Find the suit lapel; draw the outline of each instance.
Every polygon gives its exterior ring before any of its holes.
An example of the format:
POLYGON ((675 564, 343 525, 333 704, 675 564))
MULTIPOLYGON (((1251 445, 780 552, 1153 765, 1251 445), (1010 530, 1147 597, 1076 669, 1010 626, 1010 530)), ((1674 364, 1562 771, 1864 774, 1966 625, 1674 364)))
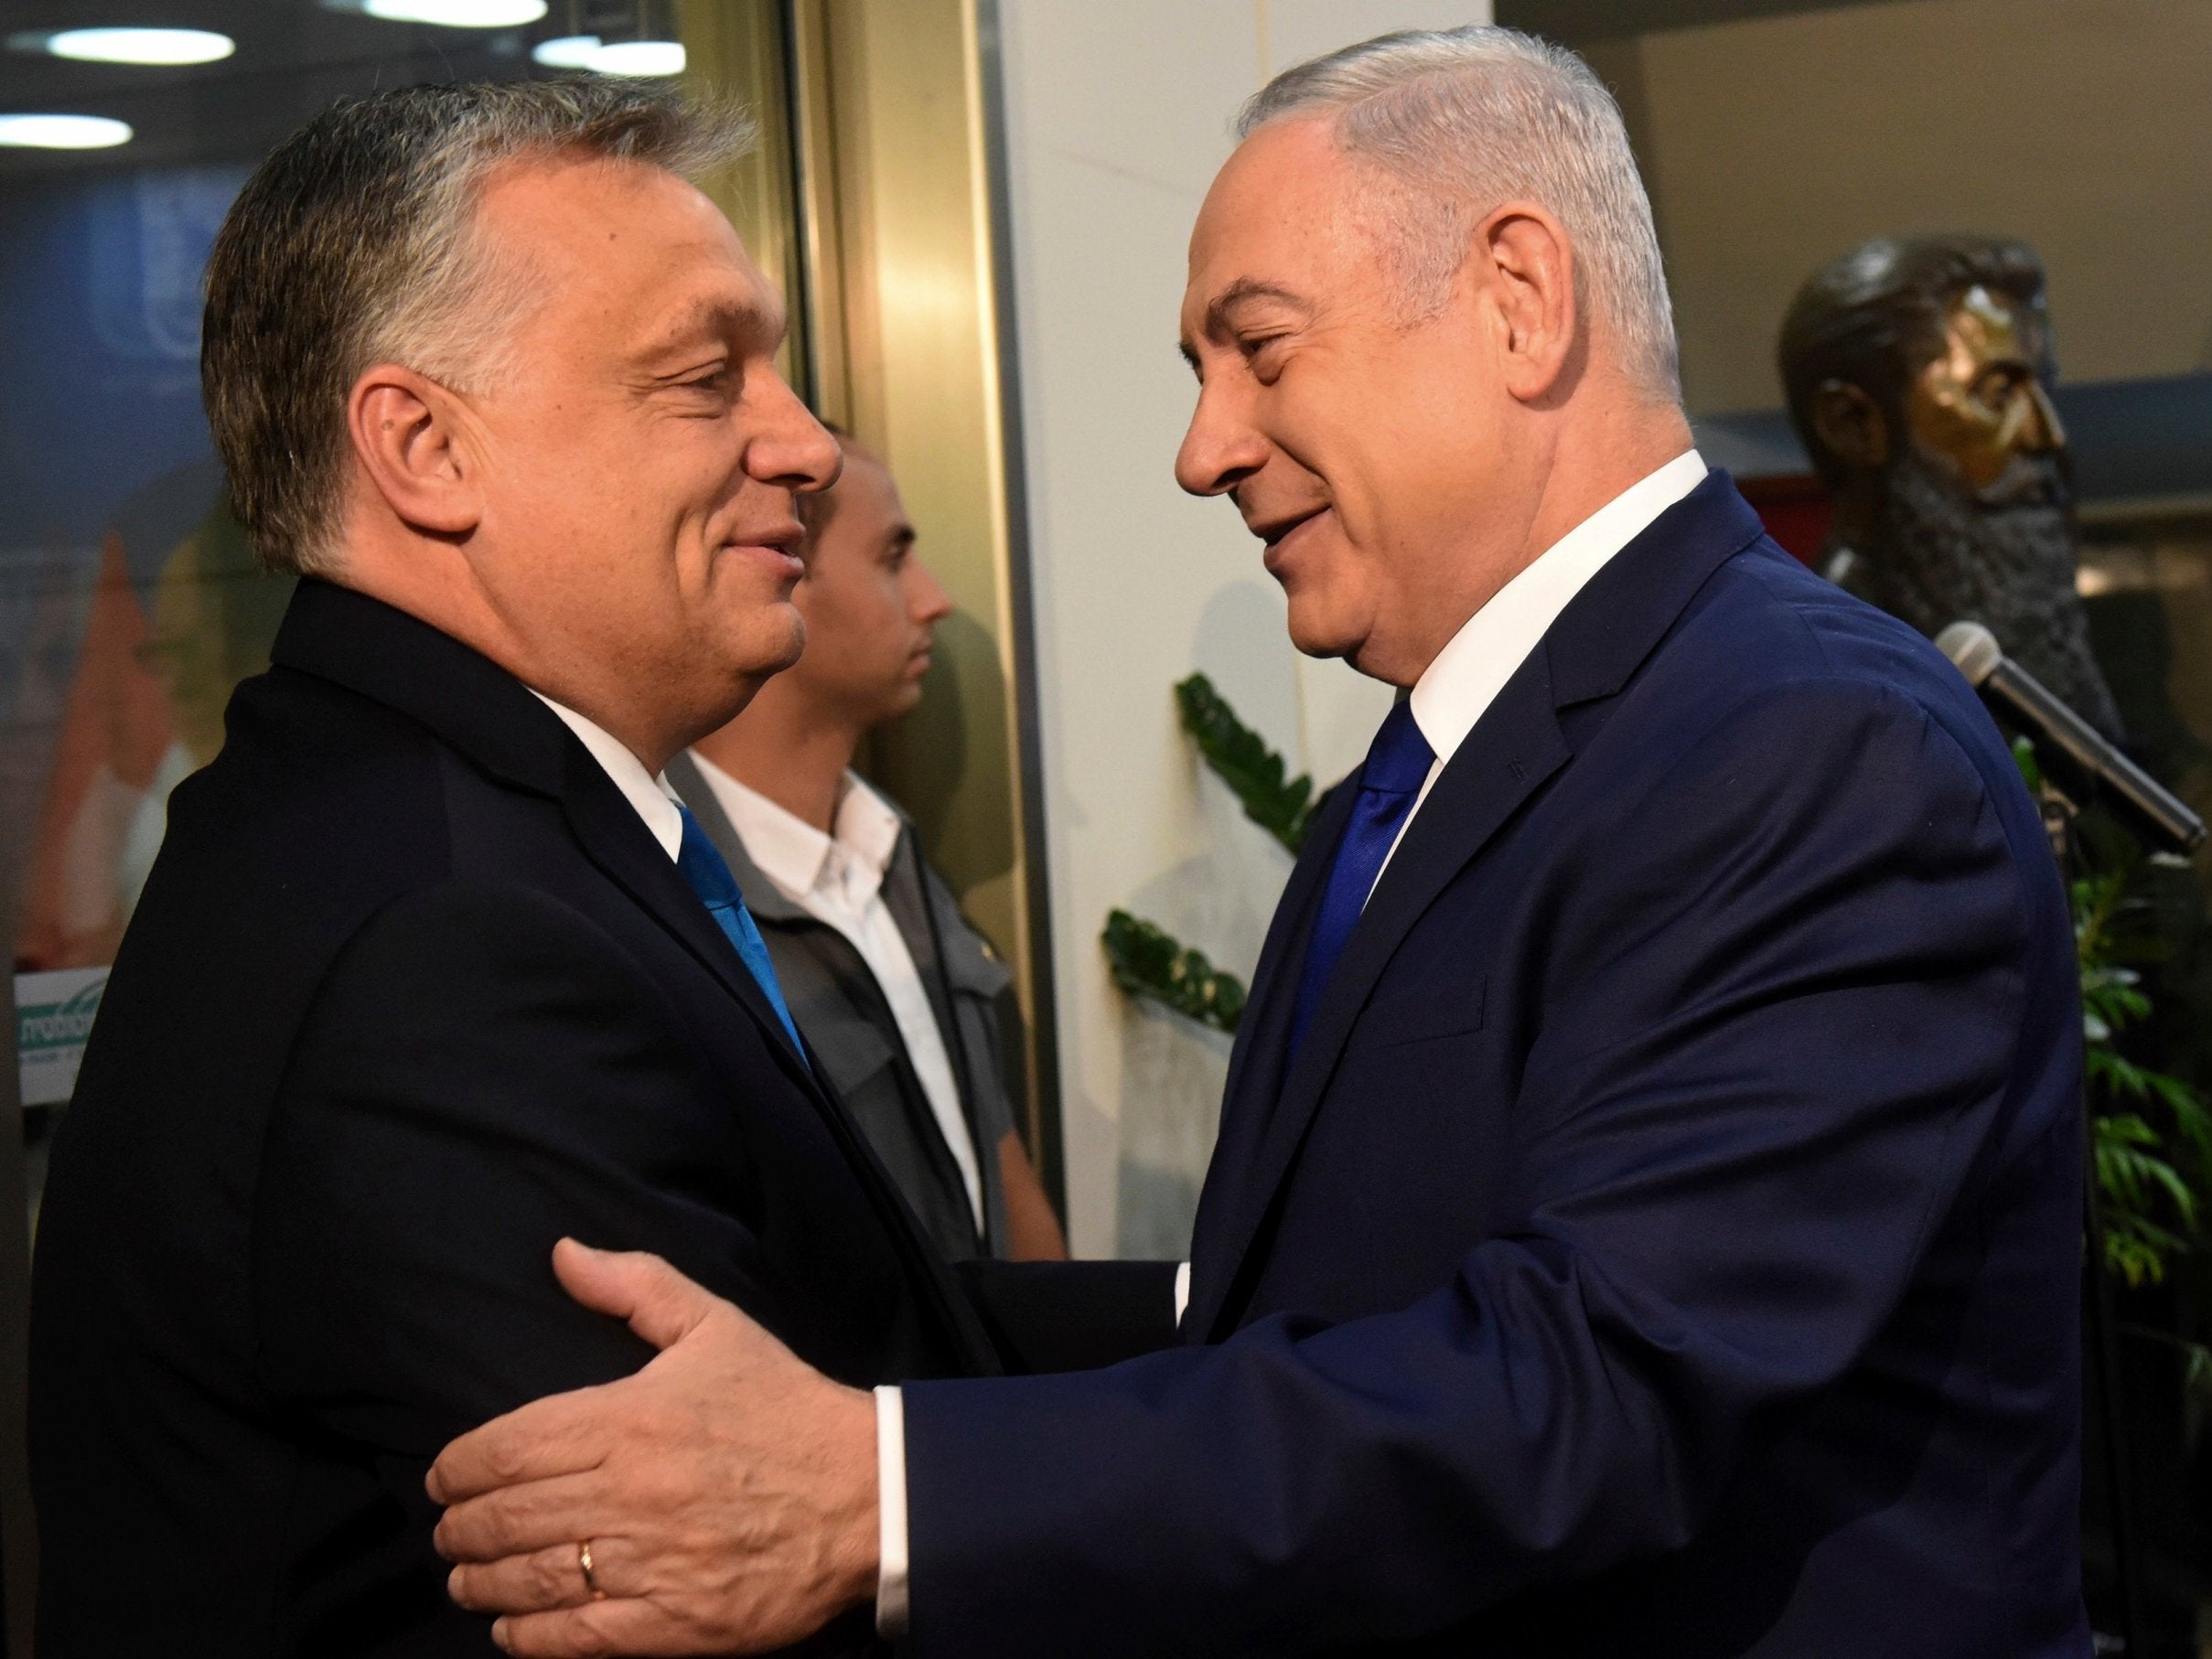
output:
POLYGON ((1251 1246, 1312 1121, 1361 1009, 1400 944, 1448 883, 1476 857, 1534 792, 1563 765, 1571 755, 1555 718, 1545 656, 1540 648, 1522 665, 1448 764, 1404 832, 1323 992, 1297 1054, 1280 1065, 1280 1093, 1272 1110, 1253 1113, 1261 1121, 1246 1175, 1235 1183, 1236 1197, 1203 1279, 1208 1305, 1200 1307, 1196 1267, 1189 1328, 1196 1341, 1215 1335, 1251 1246))
POLYGON ((1194 1231, 1192 1300, 1183 1330, 1187 1342, 1217 1340, 1231 1327, 1250 1256, 1367 1001, 1401 943, 1449 883, 1483 851, 1533 793, 1573 757, 1557 712, 1617 694, 1659 644, 1716 568, 1763 536, 1763 525, 1724 474, 1716 470, 1629 542, 1577 594, 1469 733, 1415 815, 1353 932, 1294 1058, 1284 1054, 1293 984, 1349 801, 1316 829, 1274 918, 1255 984, 1249 1045, 1240 1033, 1224 1106, 1222 1130, 1194 1231))
MULTIPOLYGON (((992 1373, 999 1369, 993 1346, 897 1183, 830 1084, 819 1059, 809 1054, 813 1065, 802 1080, 807 1093, 889 1227, 906 1241, 940 1317, 964 1337, 974 1366, 992 1373)), ((781 921, 813 920, 809 913, 784 898, 754 862, 706 780, 686 753, 671 759, 666 776, 730 866, 744 894, 759 893, 759 912, 781 921)), ((679 875, 675 883, 690 900, 720 951, 704 958, 712 968, 724 957, 743 980, 753 995, 746 1004, 757 1019, 773 1025, 780 1059, 791 1053, 771 1009, 732 947, 679 875)))
MULTIPOLYGON (((1281 1090, 1299 968, 1337 844, 1357 797, 1356 786, 1333 788, 1310 823, 1302 849, 1271 921, 1230 1058, 1217 1141, 1194 1220, 1192 1310, 1196 1311, 1218 1295, 1211 1268, 1221 1258, 1227 1230, 1254 1168, 1253 1158, 1272 1107, 1281 1090)), ((1201 1329, 1193 1318, 1185 1322, 1186 1333, 1201 1329)))
POLYGON ((791 1045, 757 981, 631 805, 573 733, 504 669, 415 617, 368 596, 310 577, 299 583, 271 655, 276 668, 318 676, 383 703, 436 733, 476 765, 511 787, 556 801, 588 860, 693 955, 757 1024, 789 1077, 817 1113, 915 1270, 921 1293, 977 1371, 999 1370, 990 1340, 888 1176, 838 1101, 791 1045))
POLYGON ((811 1069, 790 1041, 760 985, 709 912, 630 805, 579 741, 568 753, 567 778, 562 799, 564 815, 590 861, 668 930, 745 1008, 792 1080, 812 1094, 821 1092, 811 1069))

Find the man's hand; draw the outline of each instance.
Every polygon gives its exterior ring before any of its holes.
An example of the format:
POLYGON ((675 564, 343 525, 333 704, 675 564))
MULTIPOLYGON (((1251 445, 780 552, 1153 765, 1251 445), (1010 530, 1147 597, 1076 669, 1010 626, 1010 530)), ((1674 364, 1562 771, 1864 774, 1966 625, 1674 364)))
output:
POLYGON ((601 1253, 565 1239, 554 1247, 554 1271, 583 1305, 622 1319, 662 1352, 634 1377, 536 1401, 452 1441, 429 1472, 429 1495, 448 1508, 435 1535, 439 1552, 456 1564, 448 1588, 461 1606, 500 1614, 493 1636, 508 1653, 532 1656, 760 1653, 792 1643, 875 1591, 879 1547, 875 1412, 872 1397, 818 1375, 745 1314, 650 1255, 601 1253), (585 1581, 580 1546, 587 1544, 598 1600, 585 1581))

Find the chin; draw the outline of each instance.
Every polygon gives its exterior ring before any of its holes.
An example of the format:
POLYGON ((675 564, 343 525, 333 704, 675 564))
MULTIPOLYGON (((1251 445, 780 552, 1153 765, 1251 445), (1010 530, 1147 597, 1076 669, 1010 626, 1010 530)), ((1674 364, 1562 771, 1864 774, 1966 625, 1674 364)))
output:
POLYGON ((808 637, 804 617, 788 600, 772 608, 771 619, 764 619, 761 660, 754 671, 765 676, 779 673, 796 665, 803 654, 808 637), (774 621, 782 623, 779 629, 773 626, 774 621), (781 614, 779 618, 772 615, 778 610, 781 614))
POLYGON ((1331 614, 1319 605, 1303 604, 1294 597, 1290 603, 1287 626, 1292 644, 1302 654, 1319 658, 1340 658, 1352 659, 1356 668, 1358 654, 1366 644, 1369 630, 1331 614))

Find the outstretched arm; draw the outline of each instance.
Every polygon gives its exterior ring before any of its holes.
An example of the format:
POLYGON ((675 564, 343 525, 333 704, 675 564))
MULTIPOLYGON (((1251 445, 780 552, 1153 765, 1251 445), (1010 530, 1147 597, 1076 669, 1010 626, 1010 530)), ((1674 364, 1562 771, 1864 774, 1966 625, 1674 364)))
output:
MULTIPOLYGON (((913 1653, 1286 1652, 1444 1629, 1501 1598, 1675 1548, 1697 1535, 1750 1447, 1852 1365, 1893 1314, 1969 1172, 1999 1137, 2027 1002, 2031 929, 2059 926, 2054 894, 2026 889, 1983 782, 1955 743, 1913 703, 1853 686, 1777 695, 1704 735, 1667 780, 1707 807, 1624 840, 1601 892, 1602 939, 1526 1065, 1512 1183, 1520 1219, 1476 1245, 1447 1283, 1406 1310, 1337 1325, 1275 1318, 1213 1349, 1174 1349, 1097 1373, 909 1385, 905 1413, 913 1653), (1865 805, 1846 816, 1829 809, 1839 779, 1865 805)), ((439 1530, 449 1557, 478 1562, 546 1545, 606 1514, 504 1473, 520 1451, 511 1418, 447 1450, 434 1490, 459 1502, 439 1530)), ((720 1408, 805 1437, 831 1421, 828 1397, 749 1401, 733 1389, 720 1408)), ((700 1479, 803 1493, 808 1479, 788 1452, 764 1443, 749 1468, 701 1471, 700 1479)), ((595 1652, 557 1610, 513 1622, 518 1653, 595 1652)), ((638 1438, 617 1418, 582 1410, 569 1457, 615 1459, 638 1438)), ((725 1547, 800 1585, 805 1554, 732 1530, 725 1547)), ((551 1607, 503 1579, 487 1599, 506 1608, 551 1607)))

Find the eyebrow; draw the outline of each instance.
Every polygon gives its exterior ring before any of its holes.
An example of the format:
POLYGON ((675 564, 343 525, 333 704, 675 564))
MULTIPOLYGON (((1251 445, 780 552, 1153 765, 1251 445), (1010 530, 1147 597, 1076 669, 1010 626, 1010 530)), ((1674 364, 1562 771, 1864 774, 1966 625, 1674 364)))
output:
MULTIPOLYGON (((1207 306, 1204 332, 1209 339, 1229 332, 1229 311, 1252 300, 1271 300, 1284 304, 1310 316, 1313 306, 1305 297, 1282 285, 1250 277, 1240 277, 1227 285, 1207 306)), ((1178 352, 1195 371, 1197 367, 1197 355, 1187 336, 1178 341, 1178 352)))
POLYGON ((693 299, 679 313, 675 321, 664 331, 656 334, 646 348, 650 356, 675 349, 703 335, 719 337, 733 334, 747 337, 757 337, 771 345, 782 337, 789 322, 780 301, 755 304, 721 297, 693 299))

